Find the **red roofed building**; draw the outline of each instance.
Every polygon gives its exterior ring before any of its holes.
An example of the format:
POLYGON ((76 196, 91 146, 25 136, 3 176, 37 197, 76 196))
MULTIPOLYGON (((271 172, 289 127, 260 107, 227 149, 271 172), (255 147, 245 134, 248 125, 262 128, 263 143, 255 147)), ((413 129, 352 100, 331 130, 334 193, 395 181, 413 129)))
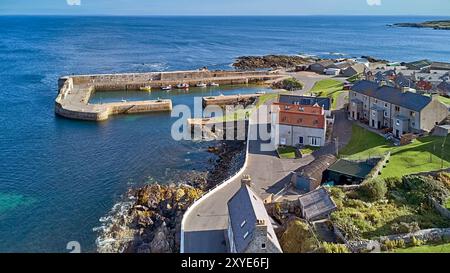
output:
POLYGON ((274 107, 272 113, 272 132, 281 145, 296 146, 298 145, 325 146, 326 125, 327 126, 325 110, 317 104, 313 105, 287 104, 285 103, 273 103, 274 107))

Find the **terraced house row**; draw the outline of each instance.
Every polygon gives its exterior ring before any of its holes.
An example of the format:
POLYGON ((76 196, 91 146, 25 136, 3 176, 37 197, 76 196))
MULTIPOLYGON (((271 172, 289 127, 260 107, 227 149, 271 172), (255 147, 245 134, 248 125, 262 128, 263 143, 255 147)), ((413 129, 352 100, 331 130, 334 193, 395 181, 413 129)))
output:
POLYGON ((376 129, 380 129, 387 128, 391 129, 395 137, 400 138, 403 134, 412 133, 418 134, 431 131, 434 127, 445 119, 449 113, 448 107, 438 101, 437 95, 433 95, 429 96, 416 93, 409 88, 400 89, 371 81, 364 80, 356 83, 349 92, 349 116, 351 119, 361 121, 376 129))

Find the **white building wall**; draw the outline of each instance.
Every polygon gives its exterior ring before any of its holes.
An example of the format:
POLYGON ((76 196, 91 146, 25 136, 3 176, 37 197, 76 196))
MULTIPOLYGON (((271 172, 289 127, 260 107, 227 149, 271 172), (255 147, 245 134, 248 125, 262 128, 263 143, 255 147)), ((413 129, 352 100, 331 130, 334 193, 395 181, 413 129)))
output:
POLYGON ((282 144, 290 146, 303 145, 320 146, 324 146, 326 142, 326 128, 324 129, 304 127, 284 125, 279 125, 279 134, 280 144, 282 144), (303 138, 303 143, 300 143, 301 137, 303 138))

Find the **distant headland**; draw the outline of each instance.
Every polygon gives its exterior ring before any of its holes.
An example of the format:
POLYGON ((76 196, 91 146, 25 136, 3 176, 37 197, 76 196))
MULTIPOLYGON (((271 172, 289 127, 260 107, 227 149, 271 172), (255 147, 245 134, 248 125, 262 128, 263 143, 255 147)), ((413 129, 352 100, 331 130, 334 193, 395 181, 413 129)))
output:
POLYGON ((390 26, 399 27, 406 27, 425 28, 429 28, 446 30, 450 30, 450 20, 438 20, 434 21, 428 21, 420 23, 397 23, 390 26))

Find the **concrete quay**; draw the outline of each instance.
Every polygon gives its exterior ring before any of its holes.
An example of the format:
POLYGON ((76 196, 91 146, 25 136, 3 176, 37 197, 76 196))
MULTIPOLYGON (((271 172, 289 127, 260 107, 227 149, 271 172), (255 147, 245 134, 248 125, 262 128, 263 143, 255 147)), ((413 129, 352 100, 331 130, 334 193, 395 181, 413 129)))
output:
POLYGON ((169 85, 176 85, 180 83, 186 83, 193 85, 200 83, 237 84, 260 83, 270 82, 281 78, 283 76, 275 72, 253 71, 248 72, 228 71, 203 71, 197 70, 195 71, 159 72, 149 73, 102 74, 94 75, 83 75, 63 77, 59 79, 59 92, 55 102, 55 113, 66 118, 95 121, 100 121, 108 119, 110 115, 119 114, 124 114, 168 111, 172 111, 172 101, 167 99, 165 100, 153 100, 120 102, 97 104, 90 104, 89 100, 93 92, 138 90, 142 87, 147 87, 158 88, 169 85))
POLYGON ((242 101, 246 101, 251 99, 255 99, 262 95, 263 94, 244 94, 242 95, 230 95, 224 96, 226 95, 217 96, 203 97, 202 99, 202 103, 204 106, 211 105, 227 105, 234 104, 238 103, 242 101))

